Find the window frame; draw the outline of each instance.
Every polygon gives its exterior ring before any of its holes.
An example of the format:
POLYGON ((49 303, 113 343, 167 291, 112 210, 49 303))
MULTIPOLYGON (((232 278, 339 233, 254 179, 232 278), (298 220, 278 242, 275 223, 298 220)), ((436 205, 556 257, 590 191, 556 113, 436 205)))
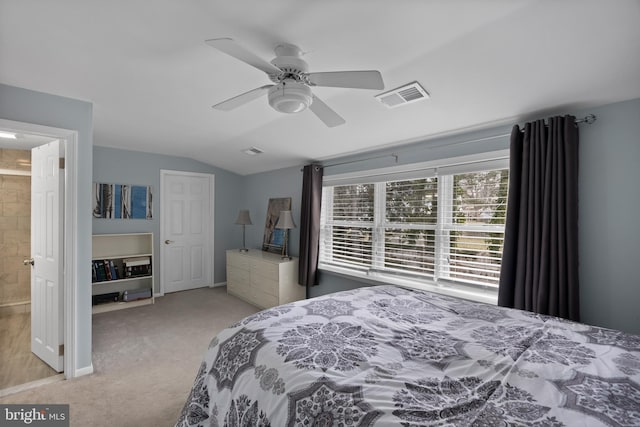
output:
POLYGON ((321 224, 321 254, 318 266, 320 270, 368 283, 390 283, 408 287, 417 288, 493 304, 497 304, 497 286, 467 283, 463 280, 450 280, 441 277, 443 268, 448 268, 447 264, 442 262, 447 246, 451 244, 451 239, 442 237, 447 233, 460 230, 504 233, 504 225, 456 225, 452 220, 453 216, 446 217, 453 203, 453 175, 458 174, 509 168, 509 150, 500 150, 427 162, 325 176, 323 180, 323 202, 333 207, 333 191, 324 191, 324 187, 359 184, 374 184, 374 219, 372 223, 343 222, 346 225, 371 228, 372 242, 371 266, 352 265, 323 259, 324 253, 332 253, 332 239, 326 237, 332 235, 332 226, 338 225, 331 217, 331 210, 324 206, 321 224), (438 204, 435 224, 405 223, 386 222, 386 182, 393 181, 426 178, 437 177, 437 186, 438 204), (434 230, 434 266, 433 277, 421 276, 417 274, 406 274, 385 267, 385 230, 394 228, 399 229, 425 229, 434 230), (447 198, 443 197, 446 191, 452 195, 447 198), (328 240, 329 244, 322 250, 323 246, 328 240))

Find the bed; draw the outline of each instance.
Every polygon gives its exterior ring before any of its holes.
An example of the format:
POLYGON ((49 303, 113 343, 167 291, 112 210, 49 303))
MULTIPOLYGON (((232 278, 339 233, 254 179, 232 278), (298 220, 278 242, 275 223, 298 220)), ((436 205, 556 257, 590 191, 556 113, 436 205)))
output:
POLYGON ((259 312, 222 331, 211 342, 176 426, 384 426, 469 425, 486 426, 509 425, 544 426, 580 425, 597 426, 640 426, 640 336, 516 310, 477 303, 422 291, 390 286, 374 286, 300 301, 259 312))

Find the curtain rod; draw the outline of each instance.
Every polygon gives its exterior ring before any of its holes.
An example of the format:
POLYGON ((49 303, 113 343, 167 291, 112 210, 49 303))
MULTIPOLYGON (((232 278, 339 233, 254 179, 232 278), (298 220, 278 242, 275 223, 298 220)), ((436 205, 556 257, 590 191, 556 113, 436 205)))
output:
MULTIPOLYGON (((383 155, 364 158, 355 160, 323 165, 314 164, 314 166, 319 167, 325 168, 330 167, 342 165, 355 163, 360 162, 377 159, 389 157, 394 157, 395 159, 396 164, 398 160, 398 155, 395 153, 390 153, 392 154, 387 154, 383 155)), ((299 170, 302 172, 304 169, 299 170)))
POLYGON ((591 124, 595 122, 597 118, 597 116, 593 114, 588 114, 588 115, 581 119, 576 119, 575 124, 584 123, 591 124))
POLYGON ((336 163, 325 165, 323 165, 324 168, 354 163, 371 160, 389 157, 394 157, 397 164, 398 160, 398 155, 395 153, 390 153, 392 154, 388 154, 376 156, 365 158, 349 161, 347 161, 336 163))
MULTIPOLYGON (((447 146, 452 146, 472 143, 495 139, 510 136, 512 133, 506 133, 477 139, 436 145, 432 145, 425 148, 429 149, 447 146)), ((399 157, 397 153, 392 153, 383 155, 336 163, 325 165, 320 165, 324 168, 360 162, 389 157, 395 157, 395 163, 397 163, 399 157)), ((589 114, 582 118, 574 120, 576 124, 584 123, 591 124, 595 122, 598 117, 593 114, 589 114)))

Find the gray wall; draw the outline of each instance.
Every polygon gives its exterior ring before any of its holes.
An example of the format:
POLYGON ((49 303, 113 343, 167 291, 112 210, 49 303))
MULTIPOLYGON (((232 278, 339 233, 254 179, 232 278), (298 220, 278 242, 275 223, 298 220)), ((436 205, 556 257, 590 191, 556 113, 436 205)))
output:
MULTIPOLYGON (((160 169, 188 172, 215 174, 214 207, 214 283, 224 282, 226 278, 225 263, 225 250, 234 247, 238 247, 241 240, 241 229, 233 224, 237 215, 240 201, 238 195, 242 193, 244 186, 243 177, 189 158, 167 156, 153 153, 146 153, 94 146, 93 182, 145 185, 151 185, 153 193, 153 220, 93 219, 93 234, 111 233, 154 232, 154 252, 156 256, 156 269, 159 264, 160 244, 160 169)), ((160 280, 156 279, 156 292, 159 291, 160 280)))
POLYGON ((91 289, 89 285, 91 280, 90 265, 91 243, 91 217, 87 214, 90 210, 92 167, 92 103, 85 102, 0 84, 0 118, 16 121, 78 131, 77 158, 78 166, 76 184, 78 190, 77 207, 77 231, 76 235, 77 253, 76 273, 77 277, 77 310, 75 314, 77 323, 76 362, 76 370, 82 370, 91 367, 91 344, 92 340, 91 319, 91 289))
POLYGON ((640 99, 589 110, 599 117, 594 124, 580 127, 580 177, 579 220, 581 313, 583 322, 627 331, 640 334, 640 274, 640 226, 638 222, 640 209, 640 99))
MULTIPOLYGON (((299 226, 301 199, 302 174, 300 166, 280 170, 245 176, 245 186, 244 209, 249 209, 252 222, 252 226, 247 226, 247 233, 246 242, 248 248, 260 248, 263 241, 263 234, 265 226, 268 201, 271 198, 292 197, 292 216, 296 225, 299 226)), ((297 257, 299 246, 299 228, 290 230, 289 237, 289 254, 297 257)))
MULTIPOLYGON (((580 111, 567 112, 580 117, 593 112, 599 119, 592 125, 580 124, 580 213, 579 226, 580 252, 581 314, 583 322, 640 334, 640 283, 635 267, 640 264, 640 227, 637 223, 637 214, 640 210, 640 166, 640 99, 580 111)), ((398 164, 411 163, 508 148, 509 137, 485 139, 491 136, 509 134, 512 126, 502 126, 451 137, 426 141, 391 150, 374 151, 356 156, 340 158, 332 161, 337 162, 394 152, 399 155, 398 164)), ((246 176, 246 207, 250 209, 254 225, 247 228, 248 240, 256 248, 261 241, 267 201, 271 197, 293 197, 293 218, 299 223, 302 178, 299 167, 246 176)), ((311 288, 311 296, 363 286, 365 283, 322 271, 319 286, 311 288)), ((395 165, 392 157, 325 169, 326 175, 395 165)), ((295 229, 291 239, 291 254, 297 254, 299 234, 295 229)))

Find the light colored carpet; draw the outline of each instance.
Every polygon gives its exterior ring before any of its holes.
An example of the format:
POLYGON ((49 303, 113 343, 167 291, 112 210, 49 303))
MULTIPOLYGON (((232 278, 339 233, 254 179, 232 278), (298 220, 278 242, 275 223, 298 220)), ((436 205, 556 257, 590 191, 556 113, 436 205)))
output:
POLYGON ((174 425, 181 411, 210 340, 223 328, 257 311, 257 308, 226 294, 226 287, 200 289, 170 294, 156 299, 156 304, 95 315, 93 317, 93 358, 94 374, 87 376, 46 385, 0 399, 0 403, 70 404, 70 426, 164 427, 174 425))

